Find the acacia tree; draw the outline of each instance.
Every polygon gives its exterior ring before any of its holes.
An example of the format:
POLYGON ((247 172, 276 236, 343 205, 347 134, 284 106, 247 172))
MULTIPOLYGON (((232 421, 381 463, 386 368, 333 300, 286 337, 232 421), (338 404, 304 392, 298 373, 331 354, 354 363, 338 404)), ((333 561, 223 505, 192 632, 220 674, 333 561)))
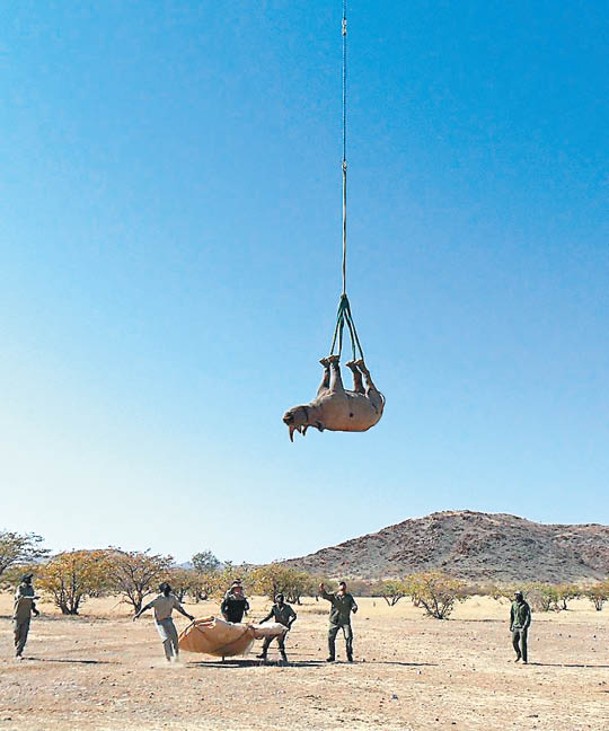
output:
POLYGON ((399 580, 386 580, 381 582, 380 593, 389 606, 395 606, 401 598, 405 597, 407 593, 407 588, 404 582, 399 580))
POLYGON ((195 570, 202 574, 219 571, 223 563, 209 550, 197 553, 192 556, 191 561, 195 570))
MULTIPOLYGON (((219 594, 224 586, 226 579, 222 571, 223 563, 209 550, 193 554, 191 561, 194 571, 190 586, 190 592, 197 602, 201 600, 205 600, 214 595, 219 594)), ((232 567, 230 562, 224 566, 232 567)))
POLYGON ((272 599, 279 593, 284 593, 288 602, 300 604, 303 595, 315 593, 315 579, 310 574, 287 567, 279 563, 272 563, 255 568, 251 573, 251 579, 253 590, 257 593, 272 599))
POLYGON ((50 550, 40 547, 44 539, 35 533, 20 534, 16 532, 6 531, 0 531, 0 576, 6 572, 9 568, 34 563, 48 556, 50 550))
POLYGON ((173 559, 170 555, 150 554, 149 549, 145 551, 124 551, 120 549, 113 549, 111 555, 110 584, 113 590, 127 602, 132 605, 135 613, 139 612, 142 606, 144 597, 151 592, 157 583, 168 577, 169 571, 173 563, 173 559))
POLYGON ((317 589, 319 582, 316 578, 307 572, 290 569, 291 573, 288 578, 288 581, 284 589, 287 601, 300 605, 302 596, 309 596, 317 594, 317 589))
POLYGON ((107 588, 109 556, 107 550, 77 550, 69 552, 65 552, 55 555, 39 570, 37 582, 40 589, 51 594, 54 602, 64 615, 78 615, 81 604, 90 596, 97 596, 107 588))
POLYGON ((453 578, 441 572, 426 572, 408 576, 404 581, 406 592, 411 598, 415 606, 423 608, 428 616, 438 619, 447 619, 453 610, 456 602, 461 602, 467 599, 464 582, 453 578))
POLYGON ((491 596, 494 600, 498 601, 502 599, 513 600, 515 592, 520 589, 516 585, 508 584, 489 584, 483 593, 481 594, 491 596))
POLYGON ((242 583, 247 591, 251 590, 252 577, 251 576, 251 567, 246 564, 236 565, 229 561, 222 564, 222 571, 212 572, 214 579, 214 587, 213 594, 217 596, 223 596, 226 591, 234 581, 238 581, 242 583))
POLYGON ((196 598, 200 588, 200 576, 195 570, 179 566, 175 566, 170 568, 167 575, 167 579, 179 601, 183 601, 185 596, 188 594, 196 598))
POLYGON ((217 571, 204 572, 206 573, 193 572, 191 588, 191 593, 197 602, 202 600, 206 600, 213 596, 219 596, 226 588, 227 584, 221 572, 217 571))
POLYGON ((587 588, 584 593, 587 598, 592 602, 597 611, 601 611, 605 603, 609 598, 609 579, 598 583, 597 583, 587 588))
POLYGON ((557 609, 564 611, 568 610, 568 603, 570 600, 579 598, 582 593, 582 588, 576 585, 564 583, 566 584, 561 584, 556 587, 557 593, 557 609))
POLYGON ((527 600, 531 607, 532 611, 541 612, 548 612, 551 610, 558 610, 558 595, 556 586, 548 583, 540 582, 535 582, 525 585, 524 590, 527 600))

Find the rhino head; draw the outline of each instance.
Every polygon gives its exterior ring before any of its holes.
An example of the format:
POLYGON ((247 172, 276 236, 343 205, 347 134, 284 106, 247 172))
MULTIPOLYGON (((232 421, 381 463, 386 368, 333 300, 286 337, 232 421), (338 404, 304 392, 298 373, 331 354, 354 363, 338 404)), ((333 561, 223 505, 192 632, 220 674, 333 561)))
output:
POLYGON ((317 417, 317 410, 316 406, 312 404, 307 405, 298 405, 286 411, 283 417, 283 422, 288 426, 290 439, 293 443, 293 435, 296 430, 304 436, 311 425, 321 431, 325 430, 323 424, 317 417))

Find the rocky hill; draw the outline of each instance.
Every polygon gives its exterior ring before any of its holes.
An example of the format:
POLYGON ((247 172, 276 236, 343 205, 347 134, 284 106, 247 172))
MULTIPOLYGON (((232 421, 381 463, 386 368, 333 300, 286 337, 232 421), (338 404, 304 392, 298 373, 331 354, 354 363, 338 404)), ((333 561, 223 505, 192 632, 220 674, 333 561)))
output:
POLYGON ((342 577, 367 579, 394 578, 421 571, 442 570, 456 577, 477 582, 545 581, 554 583, 592 581, 609 576, 609 527, 596 524, 572 525, 541 524, 508 514, 490 514, 467 511, 446 511, 392 525, 376 533, 352 539, 301 558, 291 559, 284 563, 300 569, 332 578, 342 577))

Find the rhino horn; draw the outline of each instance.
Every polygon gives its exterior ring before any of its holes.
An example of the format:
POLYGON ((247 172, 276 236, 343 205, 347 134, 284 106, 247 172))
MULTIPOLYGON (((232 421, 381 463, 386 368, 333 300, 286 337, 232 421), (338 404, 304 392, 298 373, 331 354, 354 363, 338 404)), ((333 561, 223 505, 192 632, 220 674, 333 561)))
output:
POLYGON ((305 430, 306 432, 306 428, 301 425, 299 425, 289 424, 289 433, 290 439, 293 443, 293 437, 294 431, 296 431, 304 435, 305 430))

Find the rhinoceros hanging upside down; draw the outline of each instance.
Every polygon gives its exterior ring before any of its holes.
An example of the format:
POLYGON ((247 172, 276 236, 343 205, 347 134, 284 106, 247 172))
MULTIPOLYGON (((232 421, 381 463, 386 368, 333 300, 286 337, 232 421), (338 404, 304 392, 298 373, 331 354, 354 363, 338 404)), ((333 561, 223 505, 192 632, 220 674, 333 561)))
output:
POLYGON ((314 427, 321 431, 327 430, 334 431, 359 432, 367 431, 379 421, 382 415, 386 399, 373 384, 369 371, 362 360, 347 362, 346 366, 353 372, 353 390, 345 390, 342 381, 338 355, 333 355, 320 361, 324 368, 324 374, 315 399, 308 404, 293 407, 284 414, 283 421, 289 428, 289 435, 292 442, 294 430, 304 435, 309 427, 314 427))

